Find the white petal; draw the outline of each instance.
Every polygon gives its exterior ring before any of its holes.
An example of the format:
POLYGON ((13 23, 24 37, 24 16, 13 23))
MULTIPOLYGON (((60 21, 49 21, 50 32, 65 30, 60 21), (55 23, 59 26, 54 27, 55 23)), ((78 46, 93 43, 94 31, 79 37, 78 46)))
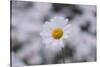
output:
POLYGON ((48 31, 46 32, 50 32, 51 31, 50 22, 45 22, 47 23, 43 25, 43 30, 48 31))
POLYGON ((65 19, 65 22, 68 22, 68 19, 65 19))
POLYGON ((59 22, 60 21, 64 21, 64 17, 58 17, 59 22))
POLYGON ((67 22, 61 22, 63 23, 59 23, 59 26, 64 29, 67 25, 67 22))
POLYGON ((55 17, 50 20, 54 25, 57 24, 55 25, 59 25, 59 22, 61 24, 62 22, 62 25, 64 21, 65 23, 64 17, 55 17), (54 23, 55 23, 55 24, 54 24, 54 23))
POLYGON ((66 25, 63 29, 65 30, 63 31, 65 31, 71 28, 71 24, 66 25))
POLYGON ((69 37, 67 33, 64 33, 63 38, 66 39, 69 37))
POLYGON ((54 21, 58 18, 54 18, 50 19, 50 22, 56 22, 54 21))
POLYGON ((66 38, 64 39, 68 38, 71 32, 71 28, 66 28, 68 27, 64 28, 64 31, 63 38, 66 38))
POLYGON ((56 27, 57 23, 55 22, 51 22, 50 25, 51 29, 52 28, 56 27))
POLYGON ((47 45, 51 43, 52 43, 53 39, 51 38, 45 38, 44 40, 43 38, 43 43, 47 45))
POLYGON ((63 23, 61 23, 57 22, 59 23, 55 22, 51 22, 51 24, 52 28, 51 26, 52 30, 56 28, 57 27, 59 27, 63 29, 63 27, 67 26, 63 23))
POLYGON ((50 20, 51 22, 60 21, 64 20, 64 17, 58 16, 59 17, 56 16, 54 17, 50 20))
POLYGON ((58 41, 60 40, 55 40, 52 42, 52 46, 55 47, 58 45, 58 41))
POLYGON ((62 48, 64 48, 64 43, 62 39, 60 39, 59 42, 59 46, 62 48))
POLYGON ((69 30, 64 30, 64 34, 66 34, 66 35, 71 33, 71 32, 70 28, 69 30))
POLYGON ((43 30, 40 34, 40 36, 45 37, 51 37, 51 33, 44 31, 43 30))

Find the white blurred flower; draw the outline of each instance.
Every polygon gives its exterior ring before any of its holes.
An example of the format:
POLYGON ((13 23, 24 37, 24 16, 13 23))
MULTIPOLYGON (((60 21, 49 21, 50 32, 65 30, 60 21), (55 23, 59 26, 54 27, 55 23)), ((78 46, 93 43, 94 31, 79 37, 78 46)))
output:
POLYGON ((70 24, 68 24, 68 19, 64 19, 64 17, 55 17, 51 19, 50 22, 46 22, 43 26, 43 29, 41 33, 40 31, 40 35, 41 35, 43 39, 43 43, 47 45, 45 46, 48 48, 56 48, 54 47, 63 48, 64 46, 64 44, 63 39, 67 39, 68 37, 68 35, 70 31, 70 24))
POLYGON ((11 53, 12 55, 12 59, 11 57, 12 64, 11 62, 12 67, 21 67, 25 66, 25 65, 21 59, 13 52, 11 53))

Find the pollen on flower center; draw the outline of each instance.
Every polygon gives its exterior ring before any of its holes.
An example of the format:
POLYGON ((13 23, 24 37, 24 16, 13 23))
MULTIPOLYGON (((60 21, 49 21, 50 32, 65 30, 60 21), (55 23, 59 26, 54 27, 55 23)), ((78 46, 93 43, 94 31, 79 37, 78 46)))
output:
POLYGON ((60 39, 61 38, 63 34, 63 30, 60 28, 59 27, 55 28, 52 32, 52 35, 54 39, 60 39))

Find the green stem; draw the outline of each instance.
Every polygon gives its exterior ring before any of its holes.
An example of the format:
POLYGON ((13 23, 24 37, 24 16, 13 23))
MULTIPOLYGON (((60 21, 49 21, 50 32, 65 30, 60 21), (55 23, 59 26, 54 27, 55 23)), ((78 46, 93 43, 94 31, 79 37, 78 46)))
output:
POLYGON ((64 52, 64 48, 62 48, 62 53, 63 63, 65 63, 65 58, 64 55, 65 57, 64 52))

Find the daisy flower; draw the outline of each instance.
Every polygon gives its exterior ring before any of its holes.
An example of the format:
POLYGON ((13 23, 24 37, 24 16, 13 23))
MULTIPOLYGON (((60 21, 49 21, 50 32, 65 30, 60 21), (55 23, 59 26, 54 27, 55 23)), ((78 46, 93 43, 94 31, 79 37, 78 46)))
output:
POLYGON ((64 44, 63 40, 68 38, 68 33, 70 32, 69 27, 70 29, 70 24, 68 24, 68 19, 66 19, 63 17, 53 17, 51 20, 46 22, 43 26, 43 28, 41 32, 40 33, 41 38, 42 37, 44 45, 45 43, 47 48, 48 46, 51 47, 57 47, 64 48, 64 44))

